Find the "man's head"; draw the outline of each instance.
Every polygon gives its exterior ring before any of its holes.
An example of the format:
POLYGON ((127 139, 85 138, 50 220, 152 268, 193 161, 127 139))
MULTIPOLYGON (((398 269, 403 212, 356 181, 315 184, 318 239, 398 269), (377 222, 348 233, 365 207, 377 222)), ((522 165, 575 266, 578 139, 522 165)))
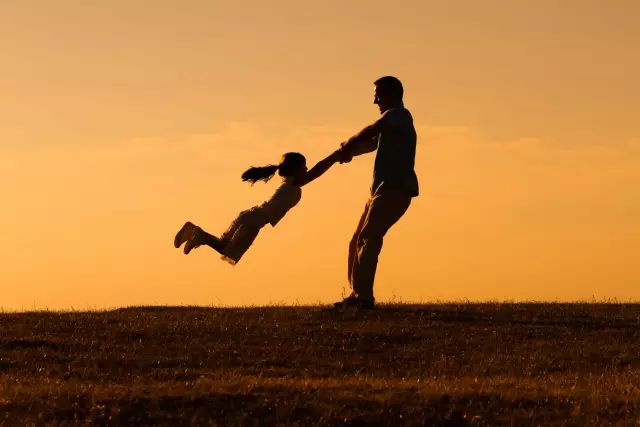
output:
POLYGON ((398 78, 391 76, 384 76, 374 82, 375 87, 374 104, 378 104, 381 114, 391 108, 403 105, 403 86, 398 78))

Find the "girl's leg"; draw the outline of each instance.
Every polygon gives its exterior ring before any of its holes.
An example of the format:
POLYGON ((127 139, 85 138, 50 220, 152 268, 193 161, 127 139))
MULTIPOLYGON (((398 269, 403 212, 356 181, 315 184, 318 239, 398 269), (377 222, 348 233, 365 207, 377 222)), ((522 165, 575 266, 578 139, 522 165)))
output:
POLYGON ((183 233, 182 239, 187 242, 184 248, 184 253, 187 254, 193 249, 204 244, 215 250, 221 254, 223 250, 233 238, 240 228, 247 222, 251 222, 251 215, 250 211, 243 211, 238 216, 231 224, 227 230, 219 238, 205 231, 200 227, 194 225, 189 222, 185 224, 176 237, 176 242, 180 233, 183 233))
POLYGON ((203 244, 209 246, 222 255, 224 259, 234 264, 239 260, 253 242, 259 231, 266 223, 259 211, 252 210, 248 210, 240 213, 238 217, 234 220, 226 232, 219 238, 208 233, 198 226, 192 225, 193 229, 192 233, 184 247, 184 253, 187 254, 193 249, 203 244))
POLYGON ((184 253, 187 254, 193 249, 197 247, 202 245, 206 245, 210 247, 218 252, 222 254, 222 250, 224 249, 224 246, 220 239, 213 235, 212 235, 205 231, 200 227, 194 225, 192 235, 186 243, 184 247, 184 253))
POLYGON ((232 238, 225 246, 222 253, 223 259, 232 264, 235 265, 240 259, 252 244, 259 233, 259 232, 263 225, 255 224, 243 224, 237 229, 232 238))
POLYGON ((220 240, 224 247, 222 254, 224 260, 234 265, 236 264, 251 245, 257 236, 261 228, 267 223, 261 211, 255 208, 241 212, 239 216, 235 219, 227 231, 221 236, 220 240))
POLYGON ((241 228, 244 223, 251 222, 246 220, 251 217, 250 211, 243 211, 234 219, 226 231, 221 235, 220 240, 225 247, 233 238, 237 231, 241 228))
POLYGON ((224 248, 223 242, 217 237, 208 233, 204 230, 200 229, 203 234, 203 240, 204 244, 210 247, 220 253, 221 255, 224 248))

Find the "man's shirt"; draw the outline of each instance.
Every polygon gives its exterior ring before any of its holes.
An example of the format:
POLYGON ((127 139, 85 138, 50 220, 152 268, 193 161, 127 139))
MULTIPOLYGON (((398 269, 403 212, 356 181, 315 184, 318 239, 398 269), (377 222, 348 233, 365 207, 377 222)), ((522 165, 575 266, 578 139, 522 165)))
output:
POLYGON ((419 187, 417 177, 414 171, 417 136, 413 123, 413 119, 409 111, 403 107, 397 107, 385 111, 377 122, 380 131, 378 135, 378 145, 373 174, 372 194, 381 194, 387 191, 406 191, 412 198, 419 195, 419 187))

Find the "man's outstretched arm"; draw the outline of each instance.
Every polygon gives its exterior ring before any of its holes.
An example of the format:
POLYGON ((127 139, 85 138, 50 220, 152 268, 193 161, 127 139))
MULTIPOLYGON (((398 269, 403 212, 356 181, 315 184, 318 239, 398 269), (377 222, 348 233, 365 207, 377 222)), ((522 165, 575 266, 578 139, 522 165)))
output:
MULTIPOLYGON (((382 132, 384 123, 386 122, 385 115, 384 113, 378 120, 363 129, 347 141, 341 145, 341 152, 346 156, 355 156, 371 152, 376 150, 378 145, 378 135, 382 132)), ((349 157, 346 161, 350 161, 349 157)))
POLYGON ((377 147, 377 137, 381 130, 381 120, 379 120, 366 127, 341 145, 343 151, 351 156, 355 156, 374 151, 377 147))
POLYGON ((346 156, 350 158, 356 156, 368 153, 376 150, 378 143, 378 136, 376 135, 369 140, 365 140, 356 144, 350 144, 348 147, 347 145, 349 141, 341 143, 341 150, 346 156))

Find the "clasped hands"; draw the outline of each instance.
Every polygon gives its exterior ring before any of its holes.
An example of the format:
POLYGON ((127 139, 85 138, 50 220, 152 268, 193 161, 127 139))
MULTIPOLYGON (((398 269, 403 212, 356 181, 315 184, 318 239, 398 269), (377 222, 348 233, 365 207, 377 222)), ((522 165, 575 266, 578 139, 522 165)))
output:
POLYGON ((345 141, 340 144, 340 147, 335 153, 340 164, 347 163, 348 163, 352 160, 353 156, 353 155, 350 151, 346 145, 348 143, 345 141))

